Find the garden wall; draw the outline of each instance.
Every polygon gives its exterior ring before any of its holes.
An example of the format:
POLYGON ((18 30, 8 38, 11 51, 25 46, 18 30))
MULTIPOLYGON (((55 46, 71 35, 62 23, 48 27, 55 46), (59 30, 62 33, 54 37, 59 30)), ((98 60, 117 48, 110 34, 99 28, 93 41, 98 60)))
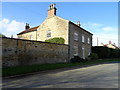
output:
POLYGON ((57 44, 45 42, 38 41, 24 40, 20 39, 8 38, 4 37, 3 39, 2 37, 2 65, 3 67, 18 66, 27 65, 40 64, 51 63, 55 63, 68 62, 68 45, 62 44, 57 44))

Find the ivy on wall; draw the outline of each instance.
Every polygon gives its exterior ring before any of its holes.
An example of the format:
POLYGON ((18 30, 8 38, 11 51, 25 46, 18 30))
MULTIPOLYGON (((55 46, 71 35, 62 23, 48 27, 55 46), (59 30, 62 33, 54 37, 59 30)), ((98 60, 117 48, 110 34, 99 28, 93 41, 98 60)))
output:
POLYGON ((60 37, 56 37, 54 38, 50 38, 52 39, 45 40, 45 42, 49 42, 53 43, 64 44, 65 42, 64 38, 60 37))

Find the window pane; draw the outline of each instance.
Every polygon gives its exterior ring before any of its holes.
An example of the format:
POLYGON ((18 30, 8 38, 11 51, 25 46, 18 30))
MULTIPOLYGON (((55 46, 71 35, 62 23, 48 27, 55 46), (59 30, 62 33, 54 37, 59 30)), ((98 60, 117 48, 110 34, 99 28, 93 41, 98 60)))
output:
POLYGON ((84 35, 82 35, 82 42, 84 42, 84 35))
POLYGON ((74 32, 74 40, 78 40, 78 33, 74 32))
POLYGON ((74 48, 74 55, 77 56, 78 54, 78 46, 75 45, 74 48))
POLYGON ((47 31, 47 37, 51 37, 51 31, 49 31, 51 30, 47 31))
POLYGON ((83 47, 82 49, 82 56, 84 60, 85 58, 85 51, 83 47))

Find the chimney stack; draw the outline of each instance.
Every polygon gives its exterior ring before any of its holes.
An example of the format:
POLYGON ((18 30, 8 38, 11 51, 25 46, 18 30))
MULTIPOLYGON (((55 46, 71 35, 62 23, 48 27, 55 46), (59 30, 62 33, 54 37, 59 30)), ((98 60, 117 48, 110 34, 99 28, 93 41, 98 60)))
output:
POLYGON ((52 17, 52 16, 56 15, 56 10, 57 10, 55 6, 57 5, 55 4, 51 4, 49 7, 48 13, 48 17, 52 17))
POLYGON ((78 21, 76 25, 80 27, 80 21, 78 21))
POLYGON ((112 44, 110 40, 109 43, 110 44, 112 44))
POLYGON ((29 24, 27 23, 26 22, 25 30, 30 28, 29 24))

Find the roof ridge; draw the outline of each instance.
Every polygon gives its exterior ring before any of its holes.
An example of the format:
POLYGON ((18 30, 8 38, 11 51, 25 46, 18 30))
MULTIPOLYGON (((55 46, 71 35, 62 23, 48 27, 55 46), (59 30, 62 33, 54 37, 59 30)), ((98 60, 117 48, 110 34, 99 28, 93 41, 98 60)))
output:
POLYGON ((18 35, 29 32, 36 31, 37 31, 37 29, 40 25, 33 27, 25 30, 17 34, 18 35))

